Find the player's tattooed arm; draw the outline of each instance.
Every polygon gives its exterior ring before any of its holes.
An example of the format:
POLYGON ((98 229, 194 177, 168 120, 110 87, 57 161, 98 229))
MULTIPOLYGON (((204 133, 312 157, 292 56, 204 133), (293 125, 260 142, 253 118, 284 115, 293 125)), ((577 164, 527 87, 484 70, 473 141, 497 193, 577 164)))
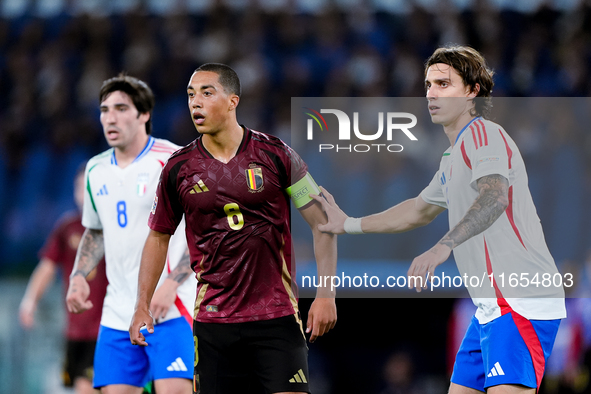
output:
POLYGON ((504 176, 495 174, 481 177, 477 183, 479 195, 461 221, 440 240, 439 244, 445 245, 452 249, 456 247, 472 237, 482 232, 488 228, 500 217, 507 207, 509 202, 508 196, 509 182, 504 176))
POLYGON ((71 278, 79 274, 83 275, 85 277, 96 267, 104 255, 104 238, 102 230, 92 229, 86 229, 79 245, 73 270, 70 276, 71 278))
POLYGON ((81 313, 93 307, 92 303, 88 298, 90 294, 90 288, 85 278, 99 263, 104 255, 104 239, 102 230, 86 229, 79 245, 73 269, 70 278, 69 286, 66 296, 66 303, 69 312, 76 313, 81 313))
POLYGON ((168 279, 172 279, 180 285, 186 280, 193 271, 191 267, 190 254, 188 249, 186 249, 184 254, 175 269, 171 271, 169 275, 168 274, 168 279))

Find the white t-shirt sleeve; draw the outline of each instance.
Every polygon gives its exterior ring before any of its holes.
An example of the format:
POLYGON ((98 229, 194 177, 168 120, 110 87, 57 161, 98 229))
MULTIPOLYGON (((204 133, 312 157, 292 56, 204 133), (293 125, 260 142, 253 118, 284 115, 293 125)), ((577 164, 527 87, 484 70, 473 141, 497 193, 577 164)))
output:
POLYGON ((86 167, 85 174, 85 183, 84 200, 82 216, 82 225, 87 228, 94 229, 98 230, 103 228, 93 197, 93 191, 90 180, 90 173, 96 164, 91 161, 90 160, 86 167))
POLYGON ((484 176, 493 175, 501 175, 510 181, 510 161, 508 145, 506 139, 504 138, 501 130, 497 128, 487 127, 479 130, 480 134, 476 132, 474 134, 467 130, 469 133, 465 141, 466 151, 472 165, 472 177, 470 181, 470 185, 474 190, 478 190, 477 181, 484 176))
POLYGON ((439 206, 443 208, 447 209, 447 202, 439 181, 439 171, 435 173, 435 174, 428 186, 420 193, 421 198, 426 202, 430 204, 439 206))

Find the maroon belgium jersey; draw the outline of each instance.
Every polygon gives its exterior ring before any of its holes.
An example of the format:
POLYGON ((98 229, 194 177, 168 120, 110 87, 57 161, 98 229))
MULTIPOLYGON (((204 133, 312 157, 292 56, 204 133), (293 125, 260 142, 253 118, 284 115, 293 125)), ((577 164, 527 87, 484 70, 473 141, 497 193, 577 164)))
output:
POLYGON ((186 221, 186 232, 193 268, 199 281, 195 307, 195 320, 202 322, 219 322, 232 323, 271 319, 293 314, 298 310, 292 277, 295 268, 292 258, 292 249, 290 227, 290 201, 285 189, 307 175, 307 167, 298 154, 277 137, 244 128, 244 135, 235 157, 225 164, 215 159, 204 147, 200 137, 171 156, 162 172, 149 222, 151 229, 162 233, 173 234, 184 213, 186 221))
MULTIPOLYGON (((61 217, 48 238, 39 254, 39 258, 46 258, 50 260, 60 268, 63 284, 67 285, 73 268, 78 247, 86 228, 81 223, 81 215, 77 210, 65 214, 61 217)), ((103 303, 108 283, 106 275, 104 258, 99 264, 86 278, 90 288, 89 300, 93 303, 93 307, 83 314, 67 313, 67 320, 66 335, 69 340, 84 341, 93 341, 97 339, 100 323, 103 303)))

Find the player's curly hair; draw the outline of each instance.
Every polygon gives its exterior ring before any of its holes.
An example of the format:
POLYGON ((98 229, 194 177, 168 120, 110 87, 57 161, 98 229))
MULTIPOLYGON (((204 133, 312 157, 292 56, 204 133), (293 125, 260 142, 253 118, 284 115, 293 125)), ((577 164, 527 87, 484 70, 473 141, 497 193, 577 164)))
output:
POLYGON ((479 98, 474 100, 475 105, 472 115, 488 118, 492 105, 492 100, 491 95, 494 84, 493 79, 494 71, 488 67, 484 58, 478 51, 468 46, 448 45, 437 49, 425 63, 425 76, 429 67, 435 64, 440 63, 446 64, 454 68, 462 78, 464 84, 474 91, 477 83, 480 87, 476 97, 479 98))
POLYGON ((230 94, 234 94, 240 97, 241 95, 241 87, 240 80, 236 72, 232 68, 227 65, 219 63, 205 63, 197 68, 194 72, 205 71, 213 72, 218 74, 218 78, 219 82, 223 87, 226 93, 230 94))
POLYGON ((149 136, 152 131, 152 113, 155 103, 155 98, 153 92, 147 84, 137 78, 127 75, 124 73, 120 73, 119 75, 104 81, 101 87, 99 95, 99 99, 101 103, 106 99, 109 94, 115 91, 121 91, 127 94, 131 99, 139 114, 149 113, 150 115, 149 119, 146 123, 146 132, 149 136))

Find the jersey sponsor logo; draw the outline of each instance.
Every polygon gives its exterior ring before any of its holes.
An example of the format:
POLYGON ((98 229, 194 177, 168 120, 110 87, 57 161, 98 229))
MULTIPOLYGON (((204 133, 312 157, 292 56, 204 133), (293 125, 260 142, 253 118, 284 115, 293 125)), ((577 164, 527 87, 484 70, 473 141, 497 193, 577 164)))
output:
POLYGON ((200 193, 204 192, 208 192, 209 190, 202 180, 199 180, 193 187, 190 191, 189 193, 192 194, 200 193))
POLYGON ((247 184, 249 191, 261 191, 263 186, 263 177, 262 168, 253 166, 251 163, 251 168, 245 170, 246 174, 246 178, 247 184))
POLYGON ((500 376, 505 375, 505 374, 502 368, 501 367, 499 362, 496 362, 491 370, 487 376, 488 377, 500 376))
POLYGON ((150 178, 149 173, 139 173, 137 179, 137 193, 139 197, 144 196, 147 191, 147 187, 150 178))
POLYGON ((304 373, 302 369, 299 369, 297 373, 290 379, 289 380, 290 383, 307 383, 307 380, 304 373))
POLYGON ((104 184, 99 190, 96 195, 98 196, 107 195, 108 195, 108 192, 106 184, 104 184))
POLYGON ((206 308, 206 312, 218 312, 218 306, 216 305, 207 305, 206 308))

